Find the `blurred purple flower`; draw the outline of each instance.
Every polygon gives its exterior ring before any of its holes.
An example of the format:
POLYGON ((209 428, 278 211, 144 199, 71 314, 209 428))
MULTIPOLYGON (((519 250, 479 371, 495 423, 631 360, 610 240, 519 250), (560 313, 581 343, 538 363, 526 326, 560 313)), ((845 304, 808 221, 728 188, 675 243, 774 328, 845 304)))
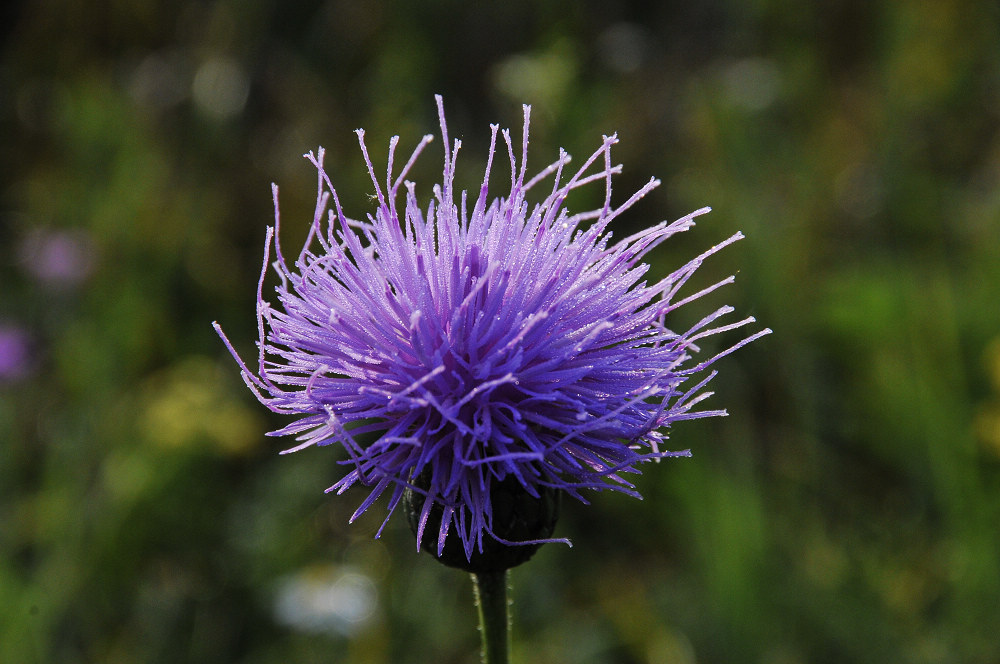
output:
POLYGON ((301 416, 271 436, 295 435, 299 443, 285 452, 338 442, 347 452, 350 471, 327 490, 342 493, 357 482, 372 489, 351 520, 388 490, 390 516, 410 487, 424 496, 418 543, 433 503, 443 507, 437 555, 451 529, 459 534, 467 556, 482 548, 484 533, 503 542, 492 530, 491 487, 511 476, 533 497, 541 487, 553 487, 584 502, 583 489, 612 489, 639 496, 625 476, 646 461, 691 453, 663 449, 667 427, 678 421, 727 414, 722 410, 695 410, 716 371, 706 371, 716 360, 770 331, 761 331, 706 359, 694 360, 698 340, 754 322, 753 317, 719 326, 717 322, 733 308, 721 307, 684 332, 671 331, 666 319, 671 312, 732 281, 732 276, 684 298, 677 295, 705 258, 742 237, 739 232, 655 283, 646 283, 644 256, 672 235, 688 229, 707 208, 612 243, 607 225, 660 183, 654 179, 618 207, 611 205, 611 180, 622 168, 611 163, 612 136, 567 179, 564 170, 571 158, 565 153, 538 174, 526 179, 529 107, 525 107, 520 162, 508 130, 501 131, 510 163, 511 188, 508 196, 490 199, 487 188, 499 130, 493 124, 490 153, 482 186, 473 202, 452 189, 460 140, 450 147, 441 98, 436 98, 445 148, 443 184, 434 186, 434 200, 422 211, 407 173, 432 136, 425 136, 397 176, 392 176, 398 136, 390 141, 385 187, 379 183, 360 129, 357 133, 377 198, 377 210, 364 221, 347 218, 323 165, 324 150, 305 155, 318 170, 318 197, 308 241, 293 263, 285 259, 279 240, 278 190, 273 186, 276 226, 268 229, 257 303, 260 354, 256 372, 248 368, 215 323, 256 397, 274 412, 301 416), (568 193, 589 183, 605 187, 603 206, 574 214, 563 206, 568 193), (276 258, 278 308, 265 301, 262 292, 272 244, 276 258), (532 205, 525 197, 551 178, 550 192, 532 205), (418 475, 430 479, 419 487, 411 486, 418 475))
POLYGON ((21 327, 5 324, 0 324, 0 381, 13 381, 24 377, 29 373, 31 364, 30 343, 28 335, 21 327))
POLYGON ((90 237, 81 231, 71 230, 47 231, 38 230, 27 236, 20 247, 19 254, 28 271, 37 279, 50 285, 72 286, 85 280, 93 270, 94 260, 94 251, 90 237))

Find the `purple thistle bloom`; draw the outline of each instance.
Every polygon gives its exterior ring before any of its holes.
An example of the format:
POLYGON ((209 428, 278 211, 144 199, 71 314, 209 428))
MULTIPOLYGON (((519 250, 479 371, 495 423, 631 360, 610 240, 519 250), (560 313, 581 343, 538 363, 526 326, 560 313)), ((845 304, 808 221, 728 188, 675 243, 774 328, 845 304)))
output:
POLYGON ((611 206, 611 182, 622 166, 612 166, 610 151, 617 137, 605 137, 599 149, 567 178, 567 153, 536 175, 526 178, 529 108, 525 106, 520 162, 508 130, 500 131, 510 160, 511 187, 508 196, 490 199, 487 188, 499 130, 493 124, 490 152, 482 187, 473 202, 452 189, 460 140, 450 147, 441 98, 436 97, 445 152, 443 180, 424 212, 419 206, 414 184, 403 179, 432 136, 425 136, 397 176, 392 175, 398 137, 391 138, 384 188, 376 175, 360 129, 356 132, 375 190, 377 210, 364 221, 347 218, 323 165, 324 150, 305 155, 318 170, 318 195, 312 227, 302 250, 292 264, 282 254, 279 237, 278 189, 273 185, 276 227, 268 229, 257 301, 260 352, 257 372, 248 369, 215 323, 257 398, 272 411, 300 417, 271 436, 295 435, 300 443, 282 453, 338 442, 348 453, 349 472, 327 490, 342 493, 357 482, 372 489, 351 521, 388 491, 390 517, 409 488, 424 496, 417 541, 421 542, 431 505, 442 506, 438 556, 451 529, 458 533, 467 556, 482 548, 484 533, 508 545, 492 528, 491 487, 511 476, 533 497, 541 487, 555 488, 584 502, 583 489, 612 489, 639 496, 624 474, 637 473, 640 462, 691 453, 664 450, 665 428, 678 421, 726 414, 724 410, 695 410, 716 371, 706 371, 715 361, 770 331, 765 329, 704 360, 692 359, 700 339, 749 324, 753 318, 719 326, 716 321, 733 310, 723 306, 683 333, 672 332, 665 321, 671 312, 734 280, 730 277, 684 298, 677 293, 707 257, 742 237, 739 232, 655 283, 644 282, 646 254, 677 232, 689 229, 706 208, 613 242, 607 225, 660 183, 655 178, 619 206, 611 206), (563 206, 570 191, 589 184, 603 185, 606 198, 599 209, 573 213, 563 206), (279 307, 273 307, 261 294, 273 243, 279 307), (541 202, 529 203, 526 198, 552 180, 541 202), (429 478, 425 486, 413 487, 417 475, 429 478))

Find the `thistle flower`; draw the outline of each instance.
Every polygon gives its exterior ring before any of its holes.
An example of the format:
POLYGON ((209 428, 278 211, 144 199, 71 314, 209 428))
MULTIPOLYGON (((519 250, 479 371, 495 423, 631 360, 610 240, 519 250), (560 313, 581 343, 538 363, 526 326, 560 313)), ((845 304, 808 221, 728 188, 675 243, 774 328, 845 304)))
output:
POLYGON ((297 437, 298 444, 283 453, 336 443, 346 451, 348 472, 327 490, 342 493, 357 483, 371 488, 352 521, 387 493, 389 519, 408 490, 421 496, 417 541, 422 543, 432 506, 440 511, 436 550, 440 556, 450 532, 458 536, 466 558, 483 549, 484 538, 513 546, 494 526, 493 487, 514 485, 533 497, 555 490, 587 503, 584 490, 612 489, 639 496, 626 477, 646 461, 691 454, 664 449, 667 430, 674 422, 726 414, 724 410, 698 410, 717 360, 770 331, 765 329, 708 358, 696 359, 698 340, 754 322, 752 316, 727 325, 717 322, 733 308, 719 308, 682 333, 667 327, 671 312, 734 280, 730 277, 685 297, 678 293, 706 258, 742 237, 738 232, 655 283, 647 283, 644 256, 674 234, 689 229, 706 208, 613 242, 609 224, 660 183, 653 179, 619 206, 612 205, 612 177, 622 170, 610 160, 616 136, 608 136, 578 170, 566 171, 571 157, 561 149, 557 160, 530 178, 526 169, 530 107, 526 105, 519 161, 510 133, 493 125, 485 177, 474 201, 453 186, 460 140, 450 143, 441 98, 436 98, 445 149, 443 180, 425 210, 419 206, 416 185, 405 176, 433 136, 425 136, 397 176, 393 174, 398 137, 391 138, 384 187, 377 176, 361 130, 356 132, 375 192, 376 210, 363 221, 346 217, 324 166, 324 150, 305 155, 318 171, 318 193, 312 226, 302 251, 290 263, 279 242, 278 188, 272 186, 276 225, 268 230, 257 298, 259 359, 255 372, 242 361, 216 323, 217 330, 240 365, 245 382, 267 408, 299 419, 268 435, 297 437), (510 163, 510 189, 506 196, 490 199, 488 187, 500 134, 510 163), (569 192, 588 185, 605 187, 603 206, 577 213, 564 207, 569 192), (278 306, 265 301, 262 288, 274 248, 278 306), (544 186, 549 190, 532 203, 528 198, 544 186))

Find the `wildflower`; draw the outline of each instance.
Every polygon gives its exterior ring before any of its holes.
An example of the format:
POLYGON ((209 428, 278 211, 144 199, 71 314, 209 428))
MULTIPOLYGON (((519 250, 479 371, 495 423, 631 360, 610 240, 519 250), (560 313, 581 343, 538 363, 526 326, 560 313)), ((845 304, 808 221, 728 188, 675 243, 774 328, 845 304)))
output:
POLYGON ((86 280, 93 271, 95 264, 95 252, 92 239, 80 230, 36 230, 28 235, 19 248, 20 257, 27 271, 44 285, 55 288, 77 286, 86 280))
POLYGON ((706 359, 694 360, 698 340, 754 322, 753 317, 720 326, 716 321, 733 310, 722 306, 685 332, 673 332, 666 321, 673 311, 732 281, 731 277, 683 298, 678 293, 707 257, 742 237, 739 232, 655 283, 647 283, 644 257, 673 234, 689 229, 706 208, 613 242, 608 225, 659 184, 655 178, 616 208, 611 201, 611 177, 622 170, 610 162, 615 136, 608 137, 577 171, 564 171, 571 159, 562 149, 557 160, 532 177, 526 175, 529 109, 526 105, 519 161, 509 131, 500 131, 510 163, 510 193, 490 199, 488 185, 497 149, 498 126, 493 124, 489 156, 479 195, 456 194, 453 184, 460 141, 449 142, 441 97, 436 98, 445 150, 443 180, 425 211, 419 207, 416 186, 404 178, 432 137, 425 135, 397 176, 393 174, 398 137, 391 138, 384 187, 369 157, 362 129, 356 132, 375 192, 376 210, 364 220, 348 219, 324 167, 324 150, 305 155, 318 171, 318 192, 313 223, 303 249, 293 261, 286 260, 279 242, 278 188, 274 185, 275 226, 267 231, 264 263, 258 287, 259 358, 256 372, 249 368, 214 324, 241 367, 246 385, 274 412, 300 416, 296 421, 269 435, 298 437, 289 453, 315 445, 339 444, 347 453, 348 472, 327 490, 341 493, 357 483, 371 488, 351 521, 387 493, 389 518, 408 490, 419 494, 418 544, 434 509, 439 557, 451 532, 458 536, 467 559, 490 541, 516 545, 497 530, 493 488, 513 486, 536 499, 553 490, 585 502, 584 490, 612 489, 639 496, 627 478, 644 461, 691 454, 664 449, 667 428, 679 421, 726 414, 723 410, 696 410, 714 373, 707 370, 721 357, 770 331, 765 329, 706 359), (604 204, 595 210, 573 213, 564 206, 568 193, 586 185, 604 186, 604 204), (262 287, 274 247, 278 307, 264 300, 262 287), (535 204, 527 199, 550 180, 550 190, 535 204))
POLYGON ((31 346, 28 334, 23 328, 15 325, 0 323, 0 384, 7 382, 13 382, 22 378, 29 374, 32 367, 31 346))

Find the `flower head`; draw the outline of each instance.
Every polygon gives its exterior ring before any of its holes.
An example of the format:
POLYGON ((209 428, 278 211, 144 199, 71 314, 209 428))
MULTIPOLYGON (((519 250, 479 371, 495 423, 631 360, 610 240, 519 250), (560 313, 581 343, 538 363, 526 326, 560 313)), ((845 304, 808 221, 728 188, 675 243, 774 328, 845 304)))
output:
POLYGON ((526 173, 529 109, 526 105, 519 160, 510 133, 494 124, 484 182, 474 200, 452 188, 460 142, 449 143, 441 97, 436 98, 445 150, 443 180, 425 209, 420 208, 415 184, 404 177, 432 137, 425 136, 397 176, 393 172, 398 136, 391 139, 384 187, 369 157, 362 129, 356 132, 375 191, 376 210, 363 221, 346 217, 324 166, 324 150, 305 155, 319 172, 315 217, 305 245, 293 262, 286 259, 279 243, 278 187, 273 187, 276 224, 268 232, 257 302, 260 354, 256 372, 239 360, 245 382, 270 410, 299 417, 271 436, 295 435, 299 443, 285 452, 336 443, 346 449, 348 472, 327 490, 341 493, 357 483, 371 488, 352 520, 387 493, 390 516, 408 488, 423 495, 419 542, 432 504, 444 510, 438 535, 438 555, 450 531, 458 535, 468 557, 489 537, 504 541, 494 530, 491 488, 512 478, 531 496, 553 488, 585 502, 585 489, 613 489, 639 495, 626 477, 646 461, 690 453, 663 449, 667 427, 678 421, 726 414, 724 410, 697 410, 716 360, 769 331, 759 332, 712 356, 695 360, 699 339, 751 323, 753 318, 718 325, 732 307, 716 309, 687 331, 673 332, 667 324, 672 311, 731 281, 731 277, 683 298, 678 293, 705 258, 743 236, 737 233, 653 284, 645 281, 645 255, 675 233, 689 229, 707 208, 614 242, 608 225, 658 184, 654 179, 617 207, 613 205, 611 148, 618 140, 610 135, 578 170, 566 171, 571 157, 561 150, 557 160, 530 178, 526 173), (510 163, 510 190, 505 196, 491 199, 487 188, 500 134, 510 163), (571 190, 590 185, 604 188, 604 205, 594 210, 573 213, 563 205, 571 190), (273 246, 278 277, 277 307, 264 299, 262 289, 273 246))

